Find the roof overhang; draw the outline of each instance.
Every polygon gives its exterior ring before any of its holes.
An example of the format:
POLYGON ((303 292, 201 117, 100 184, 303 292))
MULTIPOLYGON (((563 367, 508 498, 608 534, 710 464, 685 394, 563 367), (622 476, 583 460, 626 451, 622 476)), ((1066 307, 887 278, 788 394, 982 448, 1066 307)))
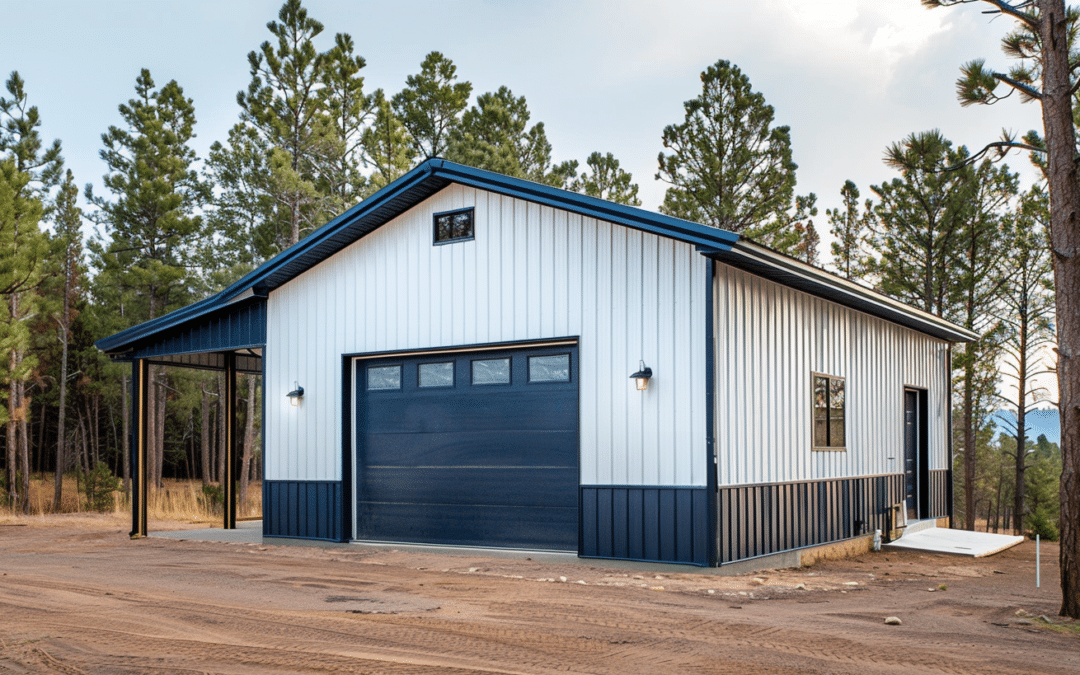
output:
POLYGON ((898 324, 942 340, 953 342, 971 342, 978 339, 978 335, 935 315, 912 307, 852 281, 840 277, 747 240, 743 239, 726 250, 699 247, 699 251, 708 257, 778 283, 837 303, 898 324))

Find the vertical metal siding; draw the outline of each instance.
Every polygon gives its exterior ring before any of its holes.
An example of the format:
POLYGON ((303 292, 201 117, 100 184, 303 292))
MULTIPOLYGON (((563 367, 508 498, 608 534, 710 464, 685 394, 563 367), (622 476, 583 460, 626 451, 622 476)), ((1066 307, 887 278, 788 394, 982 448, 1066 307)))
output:
POLYGON ((590 218, 454 184, 271 293, 267 305, 267 403, 266 476, 268 480, 341 480, 341 355, 578 336, 581 362, 581 483, 596 485, 705 486, 704 335, 705 260, 688 245, 590 218), (432 213, 474 206, 475 240, 439 246, 432 245, 432 213), (656 373, 647 392, 637 392, 628 377, 642 358, 656 373), (301 406, 292 409, 284 398, 296 380, 306 389, 301 406))
POLYGON ((724 486, 842 478, 899 473, 902 469, 903 390, 906 385, 927 389, 930 470, 947 469, 945 372, 947 343, 900 326, 775 283, 718 262, 715 280, 716 394, 719 485, 724 486), (812 451, 811 375, 814 371, 844 377, 846 382, 847 451, 812 451))

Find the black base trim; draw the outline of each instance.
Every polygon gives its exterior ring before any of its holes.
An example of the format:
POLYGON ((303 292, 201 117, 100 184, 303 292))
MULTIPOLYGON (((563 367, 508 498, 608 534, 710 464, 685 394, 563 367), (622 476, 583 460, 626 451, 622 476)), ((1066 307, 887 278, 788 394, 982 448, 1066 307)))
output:
POLYGON ((581 514, 579 554, 583 557, 689 564, 703 566, 708 565, 708 489, 702 487, 629 486, 580 486, 581 514))
POLYGON ((349 537, 343 530, 342 507, 342 486, 340 481, 264 481, 263 536, 334 541, 341 542, 348 541, 349 537))
POLYGON ((834 479, 795 483, 765 484, 718 488, 718 519, 719 555, 721 564, 811 546, 839 541, 871 533, 876 529, 886 530, 890 506, 903 499, 903 474, 859 478, 834 479))

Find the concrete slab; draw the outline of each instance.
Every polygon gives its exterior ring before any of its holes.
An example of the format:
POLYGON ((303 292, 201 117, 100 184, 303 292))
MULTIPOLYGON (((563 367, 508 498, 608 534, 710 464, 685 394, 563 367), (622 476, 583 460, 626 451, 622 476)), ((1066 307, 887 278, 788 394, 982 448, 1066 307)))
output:
POLYGON ((201 541, 235 542, 240 543, 262 543, 262 520, 253 520, 251 521, 238 521, 236 530, 226 530, 220 527, 215 528, 161 531, 150 531, 147 536, 177 539, 201 541))
POLYGON ((933 527, 919 531, 905 534, 898 539, 883 546, 883 548, 912 549, 933 552, 948 553, 978 557, 989 556, 1015 546, 1023 541, 1025 537, 933 527))

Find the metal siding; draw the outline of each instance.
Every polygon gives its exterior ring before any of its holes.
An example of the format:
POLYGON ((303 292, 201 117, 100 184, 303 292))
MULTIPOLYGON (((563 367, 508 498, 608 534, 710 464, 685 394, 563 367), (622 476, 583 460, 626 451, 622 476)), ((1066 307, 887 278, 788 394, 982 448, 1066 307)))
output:
POLYGON ((704 260, 690 245, 587 217, 453 184, 269 294, 267 342, 274 357, 267 364, 267 479, 340 480, 341 354, 579 336, 581 358, 581 482, 591 484, 668 485, 705 486, 704 343, 704 260), (433 246, 431 213, 470 206, 476 209, 476 238, 471 241, 433 246), (656 373, 647 392, 636 392, 629 378, 642 358, 656 373), (284 398, 295 380, 306 388, 303 403, 292 409, 284 398))
POLYGON ((341 483, 337 481, 265 481, 264 486, 265 501, 264 506, 263 535, 267 537, 280 537, 342 541, 348 539, 343 530, 341 507, 342 503, 341 483))
POLYGON ((897 473, 902 469, 898 459, 902 454, 902 398, 905 385, 927 389, 929 400, 929 452, 931 469, 947 469, 944 373, 947 344, 937 339, 718 263, 714 282, 716 351, 716 434, 719 454, 718 477, 720 486, 750 485, 897 473), (847 451, 838 452, 811 451, 811 375, 815 371, 844 377, 846 383, 847 451))
POLYGON ((703 565, 708 565, 707 488, 656 486, 609 486, 587 485, 581 487, 582 521, 580 554, 584 557, 625 559, 703 565))
POLYGON ((833 542, 871 533, 876 529, 888 530, 888 506, 901 498, 903 487, 902 475, 830 479, 808 482, 722 487, 718 493, 719 553, 721 564, 799 548, 833 542))

